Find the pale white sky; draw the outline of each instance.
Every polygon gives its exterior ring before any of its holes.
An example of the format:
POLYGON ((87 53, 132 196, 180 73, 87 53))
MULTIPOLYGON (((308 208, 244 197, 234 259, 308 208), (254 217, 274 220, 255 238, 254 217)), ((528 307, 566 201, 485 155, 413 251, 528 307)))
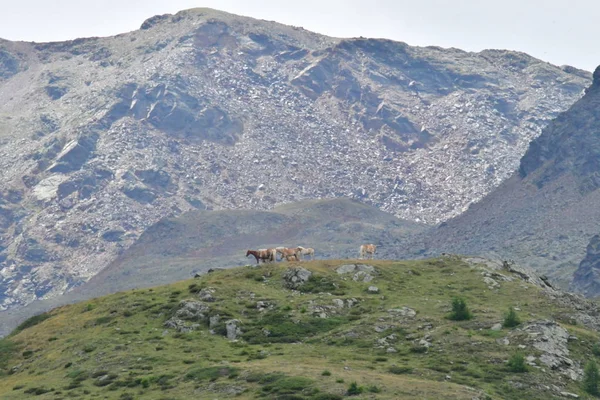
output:
POLYGON ((157 14, 172 13, 193 7, 209 7, 238 14, 299 26, 316 32, 339 37, 377 37, 403 41, 411 45, 434 45, 476 51, 488 48, 519 50, 558 65, 568 64, 591 71, 600 63, 599 29, 600 1, 595 0, 320 0, 34 0, 0 0, 0 38, 12 40, 41 41, 67 40, 80 37, 113 35, 137 29, 145 19, 157 14))

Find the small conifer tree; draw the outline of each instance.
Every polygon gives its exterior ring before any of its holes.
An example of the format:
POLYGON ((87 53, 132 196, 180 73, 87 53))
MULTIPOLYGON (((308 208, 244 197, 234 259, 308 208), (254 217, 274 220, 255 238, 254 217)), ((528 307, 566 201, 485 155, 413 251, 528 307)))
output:
POLYGON ((597 365, 594 360, 590 360, 586 365, 584 370, 583 385, 583 389, 588 393, 594 396, 598 396, 600 393, 598 386, 600 380, 600 376, 597 365))
POLYGON ((510 358, 508 362, 508 366, 510 371, 519 373, 522 372, 527 372, 527 365, 526 365, 524 356, 520 353, 514 353, 510 358))
POLYGON ((472 315, 466 304, 465 300, 461 298, 454 298, 452 301, 452 311, 449 317, 452 320, 458 321, 465 320, 470 320, 472 317, 472 315))
POLYGON ((349 387, 347 391, 347 395, 349 396, 353 396, 361 394, 364 390, 365 389, 361 386, 357 386, 359 385, 355 382, 352 382, 349 387))
POLYGON ((508 328, 510 328, 518 326, 521 322, 514 308, 510 307, 508 312, 505 317, 503 324, 503 327, 508 328))

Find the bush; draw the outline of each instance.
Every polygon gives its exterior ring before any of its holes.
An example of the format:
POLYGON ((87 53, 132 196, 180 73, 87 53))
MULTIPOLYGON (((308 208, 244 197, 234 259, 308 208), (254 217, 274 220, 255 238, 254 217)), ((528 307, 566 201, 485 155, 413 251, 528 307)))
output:
POLYGON ((47 313, 43 313, 29 318, 19 325, 17 327, 13 332, 12 335, 14 335, 24 330, 39 324, 40 323, 51 317, 51 315, 47 313))
POLYGON ((286 313, 272 312, 264 315, 261 319, 254 322, 249 326, 247 331, 242 336, 244 340, 251 344, 272 343, 290 343, 299 342, 317 334, 327 332, 347 322, 344 317, 336 317, 324 319, 320 318, 308 318, 298 323, 295 323, 289 319, 286 313), (269 336, 265 336, 264 329, 270 332, 269 336))
POLYGON ((4 368, 10 359, 17 350, 17 346, 14 343, 7 339, 0 339, 0 370, 4 368))
POLYGON ((510 358, 508 362, 509 371, 519 373, 523 372, 527 372, 527 365, 525 364, 525 360, 524 356, 520 353, 514 353, 510 358))
POLYGON ((582 384, 584 391, 594 396, 598 396, 600 393, 598 386, 600 379, 598 368, 594 360, 590 360, 586 365, 583 379, 582 384))
POLYGON ((392 366, 390 367, 389 367, 388 371, 394 374, 407 374, 412 373, 413 369, 409 367, 396 366, 392 366))
POLYGON ((313 400, 341 400, 344 398, 341 396, 336 394, 326 393, 319 393, 310 398, 313 400))
POLYGON ((514 309, 514 308, 510 307, 508 312, 505 316, 504 322, 503 323, 503 327, 508 328, 510 328, 518 326, 521 322, 517 314, 514 309))
POLYGON ((347 391, 347 395, 350 396, 354 396, 363 393, 364 389, 363 387, 359 386, 358 385, 356 382, 352 382, 349 387, 347 391))
POLYGON ((375 385, 371 385, 367 387, 367 391, 373 393, 380 393, 382 389, 375 385))
POLYGON ((331 376, 331 372, 327 370, 324 370, 321 375, 324 376, 331 376))
POLYGON ((197 368, 190 370, 185 376, 185 380, 192 380, 201 381, 205 380, 214 381, 221 377, 229 377, 236 376, 238 372, 237 368, 226 367, 222 367, 216 366, 218 367, 197 368))
POLYGON ((449 317, 452 320, 459 321, 466 320, 470 320, 472 317, 472 315, 468 308, 464 299, 460 298, 454 298, 452 301, 452 311, 449 317))
POLYGON ((596 356, 600 356, 600 344, 596 343, 595 343, 592 348, 592 353, 596 356))

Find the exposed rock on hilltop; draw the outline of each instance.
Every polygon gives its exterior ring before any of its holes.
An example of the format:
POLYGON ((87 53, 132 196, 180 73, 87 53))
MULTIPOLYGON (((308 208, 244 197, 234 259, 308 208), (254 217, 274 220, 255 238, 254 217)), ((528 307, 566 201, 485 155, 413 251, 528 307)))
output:
POLYGON ((329 38, 298 28, 202 9, 150 18, 139 31, 108 38, 90 38, 58 43, 28 43, 0 42, 0 177, 3 183, 0 204, 0 309, 21 305, 34 299, 55 296, 83 283, 111 262, 147 228, 161 218, 177 216, 192 209, 271 208, 279 203, 310 198, 350 196, 411 220, 436 222, 458 214, 471 202, 480 198, 512 172, 530 140, 538 135, 545 123, 578 99, 591 78, 588 73, 569 67, 559 68, 520 53, 492 50, 476 53, 431 47, 419 48, 386 40, 329 38))
MULTIPOLYGON (((596 79, 584 96, 567 111, 559 115, 530 146, 520 163, 519 172, 462 215, 444 224, 420 245, 432 252, 449 251, 468 253, 494 252, 532 266, 566 287, 571 281, 573 272, 585 255, 585 249, 590 238, 598 232, 597 222, 600 218, 600 117, 600 102, 599 67, 594 74, 596 79)), ((596 276, 590 268, 593 263, 595 245, 593 241, 588 248, 588 258, 582 263, 571 288, 582 291, 591 296, 599 294, 596 283, 588 281, 596 276)))

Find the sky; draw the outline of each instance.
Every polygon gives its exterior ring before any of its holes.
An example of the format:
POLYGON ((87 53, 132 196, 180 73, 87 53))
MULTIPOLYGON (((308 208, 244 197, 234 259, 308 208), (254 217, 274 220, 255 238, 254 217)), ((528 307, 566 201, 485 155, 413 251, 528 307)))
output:
POLYGON ((0 39, 43 42, 66 40, 82 37, 114 35, 138 29, 142 22, 153 15, 169 13, 196 7, 209 7, 237 14, 299 26, 312 31, 336 37, 355 37, 359 36, 392 39, 419 46, 434 45, 444 47, 454 47, 469 51, 478 51, 491 48, 517 50, 557 65, 569 65, 592 71, 600 64, 600 48, 598 41, 597 19, 600 14, 600 1, 595 0, 344 0, 83 0, 0 0, 0 39))

